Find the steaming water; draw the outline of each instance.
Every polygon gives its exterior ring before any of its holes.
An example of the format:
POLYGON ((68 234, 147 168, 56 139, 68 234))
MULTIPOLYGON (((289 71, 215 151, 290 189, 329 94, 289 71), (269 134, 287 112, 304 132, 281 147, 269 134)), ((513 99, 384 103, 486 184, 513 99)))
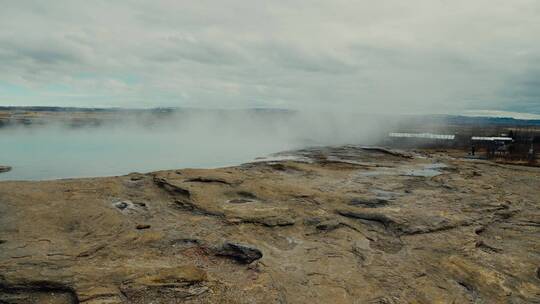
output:
POLYGON ((79 129, 51 128, 14 129, 0 130, 0 165, 8 165, 13 167, 12 171, 0 174, 0 180, 32 180, 121 175, 133 172, 146 172, 165 169, 188 168, 209 168, 236 165, 253 160, 257 157, 297 147, 285 138, 273 138, 271 134, 263 134, 256 132, 235 132, 219 130, 189 130, 181 131, 174 129, 151 129, 135 127, 124 127, 111 129, 101 128, 79 129))
MULTIPOLYGON (((45 125, 34 124, 29 127, 0 127, 0 164, 13 167, 12 171, 0 174, 0 180, 34 180, 122 175, 132 172, 144 172, 184 168, 210 168, 237 165, 278 152, 313 146, 353 144, 366 144, 386 133, 380 122, 380 117, 326 112, 322 113, 301 113, 250 110, 246 111, 181 111, 170 116, 153 115, 131 116, 122 114, 110 120, 106 114, 100 126, 73 127, 61 120, 52 119, 45 125)), ((384 125, 390 125, 385 118, 384 125)))

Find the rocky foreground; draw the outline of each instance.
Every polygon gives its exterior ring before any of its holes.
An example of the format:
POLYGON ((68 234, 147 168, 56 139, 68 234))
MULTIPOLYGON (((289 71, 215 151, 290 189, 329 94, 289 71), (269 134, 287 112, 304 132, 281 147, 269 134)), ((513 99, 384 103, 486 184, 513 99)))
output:
POLYGON ((266 160, 236 167, 207 170, 190 169, 113 177, 35 182, 0 182, 0 303, 380 303, 540 303, 540 169, 499 165, 486 162, 455 159, 443 153, 408 154, 378 149, 342 147, 303 150, 277 160, 266 160))

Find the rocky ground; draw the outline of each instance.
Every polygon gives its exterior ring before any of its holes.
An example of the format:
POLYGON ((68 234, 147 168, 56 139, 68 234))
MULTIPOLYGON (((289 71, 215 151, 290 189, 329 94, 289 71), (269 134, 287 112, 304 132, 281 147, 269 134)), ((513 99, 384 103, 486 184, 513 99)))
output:
POLYGON ((453 158, 444 153, 402 153, 380 149, 363 149, 355 146, 304 150, 236 167, 207 170, 185 169, 115 177, 32 182, 0 182, 0 303, 374 303, 540 303, 540 169, 453 158))

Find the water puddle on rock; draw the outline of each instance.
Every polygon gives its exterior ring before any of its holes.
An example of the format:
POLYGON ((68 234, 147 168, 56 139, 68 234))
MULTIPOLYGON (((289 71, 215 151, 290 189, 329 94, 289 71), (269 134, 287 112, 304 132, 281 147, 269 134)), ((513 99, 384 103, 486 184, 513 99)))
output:
POLYGON ((435 163, 431 164, 427 164, 412 166, 408 166, 393 168, 380 168, 376 170, 363 172, 360 175, 370 177, 379 176, 398 175, 416 177, 434 177, 442 174, 441 169, 446 168, 448 165, 441 163, 435 163))
POLYGON ((443 173, 439 170, 447 167, 447 165, 442 163, 434 163, 436 164, 431 164, 423 165, 423 167, 418 169, 413 169, 405 171, 403 175, 409 176, 420 177, 434 177, 442 174, 443 173))

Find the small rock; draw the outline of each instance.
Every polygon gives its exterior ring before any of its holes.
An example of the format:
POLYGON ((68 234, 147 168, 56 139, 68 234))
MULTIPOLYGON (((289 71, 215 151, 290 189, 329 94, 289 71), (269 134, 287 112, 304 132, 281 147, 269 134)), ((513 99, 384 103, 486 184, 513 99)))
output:
POLYGON ((326 220, 328 221, 324 221, 316 225, 316 227, 318 230, 327 231, 331 231, 337 229, 341 224, 342 223, 337 220, 326 220))
POLYGON ((147 204, 143 202, 136 202, 133 204, 135 204, 140 207, 144 208, 147 207, 147 204))
POLYGON ((130 200, 125 200, 121 201, 118 201, 111 204, 120 211, 125 214, 137 213, 142 212, 146 212, 148 209, 148 205, 144 202, 133 202, 130 200))
POLYGON ((485 226, 481 226, 479 227, 474 230, 475 234, 479 235, 485 231, 486 227, 485 226))
POLYGON ((138 224, 136 227, 136 229, 140 230, 147 229, 148 229, 152 226, 148 224, 138 224))
POLYGON ((130 206, 130 202, 125 201, 122 201, 114 203, 114 206, 119 209, 122 210, 123 210, 130 206))
POLYGON ((225 242, 223 245, 215 249, 215 254, 218 256, 224 256, 232 258, 237 261, 244 264, 249 264, 259 259, 263 256, 262 252, 253 246, 235 243, 225 242))
POLYGON ((11 171, 12 167, 8 166, 4 166, 0 165, 0 173, 11 171))

